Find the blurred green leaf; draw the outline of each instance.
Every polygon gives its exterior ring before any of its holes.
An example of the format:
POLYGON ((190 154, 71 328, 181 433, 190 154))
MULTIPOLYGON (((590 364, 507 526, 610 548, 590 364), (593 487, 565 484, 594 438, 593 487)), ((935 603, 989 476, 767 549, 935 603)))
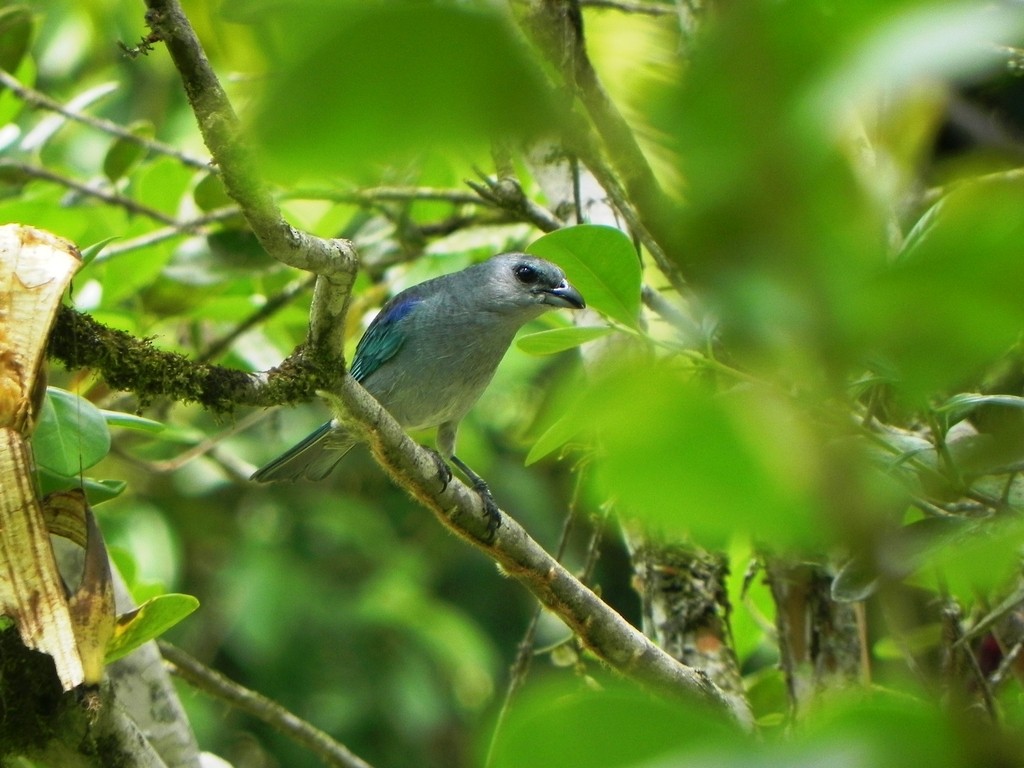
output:
POLYGON ((836 697, 825 706, 815 707, 806 720, 799 739, 805 748, 804 760, 797 762, 782 763, 792 765, 835 765, 846 764, 860 768, 897 768, 910 765, 927 765, 936 768, 970 765, 981 755, 964 740, 958 739, 952 719, 940 711, 934 698, 914 696, 899 692, 890 694, 875 688, 871 694, 836 697), (967 756, 961 751, 963 747, 973 754, 967 756))
POLYGON ((138 202, 170 215, 177 215, 195 172, 172 158, 166 157, 158 157, 139 168, 130 178, 130 189, 138 202))
MULTIPOLYGON (((6 126, 14 121, 17 116, 23 111, 24 103, 6 88, 0 87, 0 126, 6 126)), ((21 83, 30 87, 34 86, 37 75, 37 67, 35 61, 30 55, 23 58, 18 68, 11 73, 21 83)), ((19 138, 18 134, 7 134, 7 137, 12 145, 19 138)), ((4 145, 2 149, 8 149, 4 145)))
POLYGON ((487 151, 491 139, 524 138, 552 126, 553 103, 541 76, 502 14, 482 4, 435 3, 339 2, 282 4, 273 17, 281 21, 274 33, 292 39, 274 68, 281 74, 269 83, 249 123, 264 145, 269 162, 286 175, 379 173, 378 163, 399 163, 412 157, 487 151))
MULTIPOLYGON (((165 265, 173 255, 173 244, 169 242, 161 242, 146 248, 119 253, 115 259, 106 259, 102 253, 91 263, 92 276, 101 281, 103 288, 102 307, 117 307, 123 302, 137 299, 142 289, 158 279, 165 265)), ((128 315, 134 323, 128 326, 133 332, 138 330, 136 324, 142 319, 135 313, 128 315)))
POLYGON ((585 425, 576 413, 561 415, 543 432, 530 449, 525 460, 527 466, 533 464, 564 445, 582 432, 585 425))
POLYGON ((993 40, 1017 39, 1024 30, 1024 20, 1013 8, 994 5, 983 9, 972 3, 904 3, 893 3, 890 9, 852 49, 848 58, 839 62, 835 73, 822 84, 818 108, 825 111, 835 104, 878 94, 884 89, 887 93, 918 83, 923 79, 947 76, 965 78, 975 75, 981 70, 1001 66, 1002 60, 992 45, 993 40))
POLYGON ((495 768, 509 768, 523 766, 557 766, 561 768, 607 768, 648 765, 682 765, 687 763, 665 758, 682 749, 695 755, 717 743, 734 743, 740 750, 748 738, 705 708, 681 701, 671 703, 648 695, 641 691, 613 684, 601 691, 588 690, 577 684, 552 683, 527 688, 516 707, 510 709, 506 723, 496 739, 491 766, 495 768))
POLYGON ((1021 556, 1021 549, 1024 544, 1024 523, 1014 520, 1003 522, 993 522, 975 527, 971 535, 958 537, 947 541, 930 553, 927 562, 927 569, 921 573, 927 576, 935 572, 941 574, 942 585, 950 594, 968 604, 980 594, 991 594, 993 590, 1005 587, 1012 582, 1014 573, 1018 572, 1021 556))
POLYGON ((165 425, 161 422, 146 418, 133 414, 123 412, 106 410, 101 410, 101 413, 109 426, 115 426, 138 430, 153 433, 160 432, 165 429, 165 425))
MULTIPOLYGON (((103 167, 104 173, 110 181, 115 182, 127 175, 137 166, 146 155, 148 151, 144 145, 122 138, 116 138, 104 156, 103 167)), ((135 136, 145 139, 152 139, 155 135, 155 127, 149 120, 135 121, 126 128, 135 136)))
POLYGON ((877 569, 858 558, 854 558, 843 564, 833 580, 830 589, 831 598, 837 602, 858 602, 866 600, 876 591, 878 584, 878 576, 877 569))
POLYGON ((877 639, 872 648, 872 653, 880 660, 901 660, 906 659, 908 655, 915 656, 936 649, 942 640, 942 626, 936 622, 915 627, 910 631, 898 636, 887 636, 877 639))
POLYGON ((966 376, 976 375, 983 366, 1005 353, 1016 341, 1024 324, 1024 308, 1014 287, 1024 282, 1024 259, 1020 259, 1020 243, 1024 241, 1024 223, 1017 214, 1024 202, 1024 184, 994 183, 962 188, 950 196, 928 231, 901 261, 880 273, 862 289, 858 320, 865 348, 874 349, 897 373, 899 390, 912 400, 920 400, 935 391, 955 386, 966 376))
POLYGON ((769 546, 782 548, 818 544, 830 535, 820 508, 819 485, 827 475, 824 462, 827 454, 805 417, 793 404, 767 390, 751 387, 717 395, 665 365, 630 361, 601 376, 583 396, 575 417, 590 428, 602 452, 594 472, 602 498, 615 498, 629 513, 676 535, 686 532, 707 546, 723 546, 734 535, 748 535, 769 546))
POLYGON ((28 51, 33 32, 33 21, 32 12, 27 6, 16 4, 11 4, 0 8, 0 68, 8 72, 13 72, 17 71, 28 51))
POLYGON ((232 204, 234 201, 229 197, 219 174, 207 173, 202 177, 193 190, 193 198, 196 204, 202 211, 207 212, 232 204))
POLYGON ((110 436, 106 421, 101 411, 90 402, 68 391, 49 387, 40 412, 37 425, 32 438, 32 443, 37 465, 63 476, 71 477, 96 464, 106 456, 110 447, 110 436))
POLYGON ((517 340, 517 345, 520 349, 528 354, 537 355, 551 355, 571 349, 593 340, 606 336, 614 330, 607 326, 578 326, 574 327, 551 329, 521 336, 517 340))
POLYGON ((145 643, 158 637, 197 609, 200 602, 192 595, 170 593, 154 597, 135 610, 119 616, 114 634, 107 648, 105 662, 109 664, 127 655, 145 643))
POLYGON ((989 395, 977 393, 960 393, 949 398, 933 410, 942 417, 947 428, 963 420, 980 406, 989 405, 1019 409, 1024 409, 1024 397, 1009 395, 989 395))
POLYGON ((549 260, 559 265, 566 273, 569 280, 583 294, 588 306, 631 328, 637 326, 639 316, 641 279, 640 261, 632 242, 621 230, 609 226, 585 224, 556 230, 543 236, 528 246, 527 252, 549 260))

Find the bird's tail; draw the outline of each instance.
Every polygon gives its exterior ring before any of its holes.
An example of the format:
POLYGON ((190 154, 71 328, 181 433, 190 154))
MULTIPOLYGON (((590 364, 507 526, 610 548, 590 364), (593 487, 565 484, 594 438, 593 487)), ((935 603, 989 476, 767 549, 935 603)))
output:
POLYGON ((328 421, 286 452, 253 473, 250 479, 257 482, 296 481, 301 479, 315 481, 321 480, 329 474, 356 442, 343 428, 339 428, 334 422, 328 421))

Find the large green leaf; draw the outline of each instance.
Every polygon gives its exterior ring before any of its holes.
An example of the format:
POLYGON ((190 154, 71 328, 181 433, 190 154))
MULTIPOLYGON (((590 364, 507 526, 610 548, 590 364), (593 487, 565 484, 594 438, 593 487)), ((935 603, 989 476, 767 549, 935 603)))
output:
POLYGON ((154 597, 135 610, 123 615, 119 616, 114 634, 107 648, 105 662, 109 664, 125 656, 143 644, 161 635, 197 609, 199 605, 198 599, 191 595, 170 593, 154 597))
POLYGON ((569 423, 579 422, 591 429, 599 451, 593 470, 599 499, 615 498, 627 514, 650 521, 660 530, 689 534, 705 546, 722 546, 739 534, 778 548, 820 546, 838 533, 834 521, 843 515, 871 516, 889 510, 888 504, 899 501, 896 491, 870 470, 856 447, 824 443, 813 423, 792 401, 769 389, 750 386, 718 394, 666 365, 632 360, 600 376, 582 396, 569 423), (831 487, 841 475, 844 483, 841 495, 831 487))
POLYGON ((639 318, 641 281, 640 261, 633 245, 627 236, 616 228, 600 225, 578 225, 557 230, 547 234, 532 243, 526 250, 530 253, 552 261, 562 267, 571 283, 583 294, 588 306, 629 327, 636 327, 639 318))
POLYGON ((559 353, 605 336, 614 330, 609 326, 578 326, 577 327, 557 328, 525 335, 517 339, 517 346, 526 353, 534 355, 547 355, 559 353))
POLYGON ((110 447, 110 434, 103 413, 90 402, 70 392, 50 387, 47 392, 32 439, 32 443, 37 464, 59 475, 71 477, 96 464, 106 456, 110 447))
POLYGON ((611 768, 635 766, 730 765, 705 759, 677 760, 674 752, 686 748, 698 753, 725 739, 735 745, 747 744, 750 739, 738 730, 731 730, 726 719, 714 716, 709 709, 700 707, 693 701, 668 702, 645 694, 638 689, 612 683, 598 691, 577 685, 569 685, 563 680, 527 688, 521 702, 510 710, 508 722, 497 735, 493 748, 493 768, 511 768, 515 766, 557 766, 561 768, 611 768))
POLYGON ((503 15, 484 4, 450 2, 410 3, 336 0, 322 3, 283 2, 257 22, 274 28, 276 37, 289 39, 275 63, 274 73, 252 115, 251 126, 267 150, 265 157, 281 176, 337 174, 380 174, 379 164, 466 154, 471 161, 487 151, 491 140, 530 136, 551 125, 552 102, 542 78, 503 15))
POLYGON ((1024 225, 1017 214, 1024 204, 1024 185, 1017 183, 998 183, 967 186, 950 195, 925 234, 905 257, 860 287, 856 308, 849 316, 859 344, 879 356, 898 378, 900 390, 913 400, 923 400, 938 388, 952 388, 1000 356, 1017 341, 1024 322, 1024 310, 1018 288, 1024 281, 1024 261, 1021 257, 1024 225))

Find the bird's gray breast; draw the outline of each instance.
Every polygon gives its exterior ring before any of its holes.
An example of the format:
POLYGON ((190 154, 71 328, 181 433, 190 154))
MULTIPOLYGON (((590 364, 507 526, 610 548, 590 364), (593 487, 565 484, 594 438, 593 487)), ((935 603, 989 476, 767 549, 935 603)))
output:
POLYGON ((422 429, 461 419, 472 407, 488 384, 518 328, 475 313, 470 318, 444 313, 410 324, 406 339, 397 353, 364 381, 364 385, 406 429, 422 429))

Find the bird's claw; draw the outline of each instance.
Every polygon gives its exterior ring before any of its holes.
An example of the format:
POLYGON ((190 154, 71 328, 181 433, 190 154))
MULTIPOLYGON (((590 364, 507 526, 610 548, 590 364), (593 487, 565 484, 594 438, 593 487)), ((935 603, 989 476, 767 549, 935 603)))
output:
POLYGON ((433 459, 437 470, 438 476, 442 485, 441 490, 442 494, 447 488, 453 476, 452 470, 447 463, 437 451, 431 448, 426 448, 433 459))
POLYGON ((497 530, 501 524, 501 513, 495 501, 487 484, 481 480, 481 481, 474 483, 473 487, 481 499, 487 521, 487 536, 489 540, 493 539, 497 530))

